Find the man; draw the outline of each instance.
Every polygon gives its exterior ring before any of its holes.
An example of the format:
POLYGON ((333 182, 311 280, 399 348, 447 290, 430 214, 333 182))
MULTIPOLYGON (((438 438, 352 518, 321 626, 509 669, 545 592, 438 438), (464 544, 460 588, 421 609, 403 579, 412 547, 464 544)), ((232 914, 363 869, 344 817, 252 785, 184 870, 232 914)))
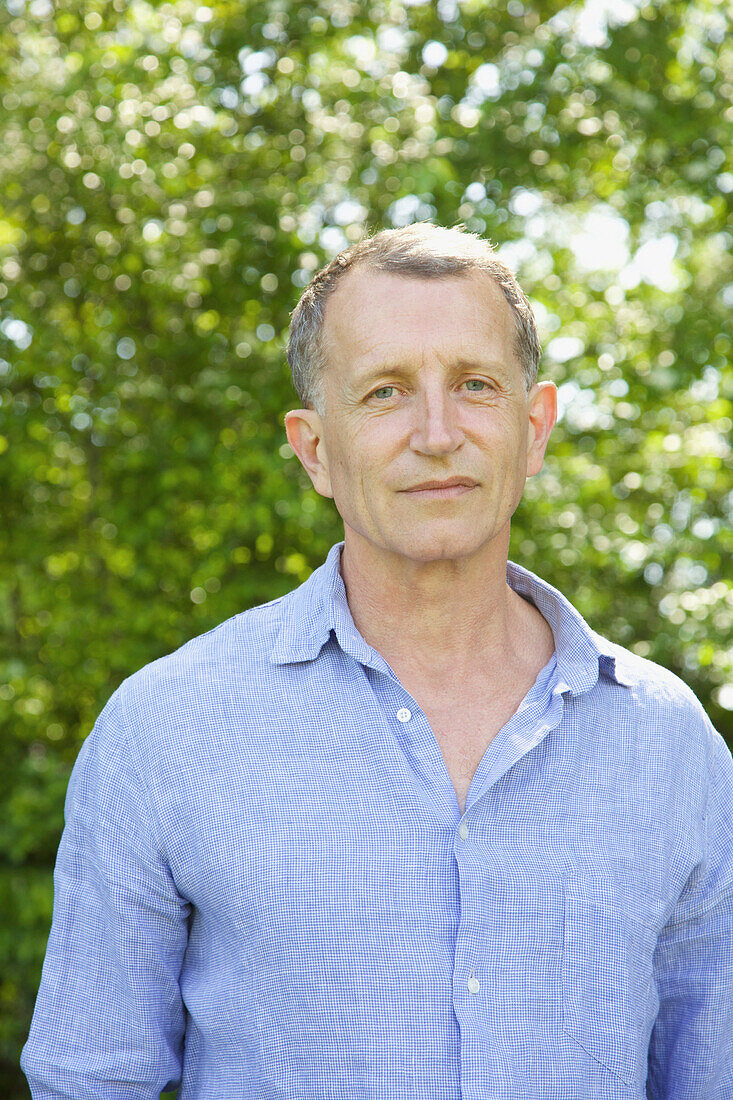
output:
POLYGON ((289 357, 303 406, 286 417, 287 437, 319 493, 334 498, 346 535, 304 585, 284 598, 242 613, 133 675, 113 694, 83 747, 71 781, 57 869, 55 912, 41 989, 23 1063, 35 1098, 147 1100, 180 1082, 180 1100, 717 1100, 733 1097, 733 759, 693 695, 676 677, 595 634, 561 594, 527 570, 507 562, 510 525, 527 477, 538 473, 557 412, 554 386, 535 381, 539 349, 530 307, 515 281, 486 243, 460 230, 418 225, 367 238, 317 274, 294 312, 289 357))

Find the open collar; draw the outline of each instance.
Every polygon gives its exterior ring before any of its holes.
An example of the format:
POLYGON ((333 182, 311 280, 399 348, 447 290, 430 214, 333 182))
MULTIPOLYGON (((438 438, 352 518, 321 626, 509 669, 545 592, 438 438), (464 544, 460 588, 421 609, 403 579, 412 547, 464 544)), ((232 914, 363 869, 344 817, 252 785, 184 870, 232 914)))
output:
MULTIPOLYGON (((380 662, 378 656, 357 630, 349 609, 344 583, 340 571, 341 542, 332 547, 324 563, 313 572, 307 581, 280 601, 281 626, 270 654, 270 663, 278 665, 315 660, 333 633, 342 651, 366 666, 380 662)), ((534 604, 551 627, 555 639, 559 688, 580 695, 593 687, 601 674, 624 686, 631 686, 634 679, 630 666, 631 654, 593 631, 574 607, 559 591, 527 569, 512 562, 507 563, 507 581, 514 591, 534 604)))

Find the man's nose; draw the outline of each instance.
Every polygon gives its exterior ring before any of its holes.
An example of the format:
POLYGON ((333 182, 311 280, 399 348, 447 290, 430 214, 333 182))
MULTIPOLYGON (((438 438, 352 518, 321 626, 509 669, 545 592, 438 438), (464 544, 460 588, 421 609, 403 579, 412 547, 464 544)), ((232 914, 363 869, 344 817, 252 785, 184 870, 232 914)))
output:
POLYGON ((411 438, 411 448, 420 453, 432 455, 443 455, 452 453, 462 444, 464 436, 459 423, 458 410, 449 393, 442 389, 436 389, 419 395, 415 410, 415 422, 411 438))

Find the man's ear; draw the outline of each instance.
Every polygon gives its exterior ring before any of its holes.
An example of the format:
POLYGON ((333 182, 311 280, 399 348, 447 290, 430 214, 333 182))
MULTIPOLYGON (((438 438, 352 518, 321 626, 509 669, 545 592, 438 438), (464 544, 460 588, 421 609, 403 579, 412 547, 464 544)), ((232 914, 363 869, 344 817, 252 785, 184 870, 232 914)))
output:
POLYGON ((528 396, 529 420, 527 462, 527 477, 537 474, 541 470, 550 434, 557 420, 557 389, 554 383, 547 380, 534 385, 528 396))
POLYGON ((323 435, 323 427, 321 417, 314 409, 299 409, 288 412, 285 417, 286 434, 289 444, 310 477, 316 491, 322 496, 333 498, 327 453, 323 435))

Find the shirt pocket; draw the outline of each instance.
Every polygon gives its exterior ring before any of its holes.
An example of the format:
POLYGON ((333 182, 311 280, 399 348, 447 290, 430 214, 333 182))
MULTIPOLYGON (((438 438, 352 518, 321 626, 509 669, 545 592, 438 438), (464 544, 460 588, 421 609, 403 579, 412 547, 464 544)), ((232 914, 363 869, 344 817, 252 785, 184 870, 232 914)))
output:
POLYGON ((612 879, 590 874, 573 874, 563 878, 563 929, 562 986, 563 1030, 593 1058, 629 1086, 636 1081, 641 1061, 645 1064, 656 994, 653 971, 653 956, 657 938, 654 916, 659 907, 653 900, 640 894, 636 886, 632 894, 612 879))

